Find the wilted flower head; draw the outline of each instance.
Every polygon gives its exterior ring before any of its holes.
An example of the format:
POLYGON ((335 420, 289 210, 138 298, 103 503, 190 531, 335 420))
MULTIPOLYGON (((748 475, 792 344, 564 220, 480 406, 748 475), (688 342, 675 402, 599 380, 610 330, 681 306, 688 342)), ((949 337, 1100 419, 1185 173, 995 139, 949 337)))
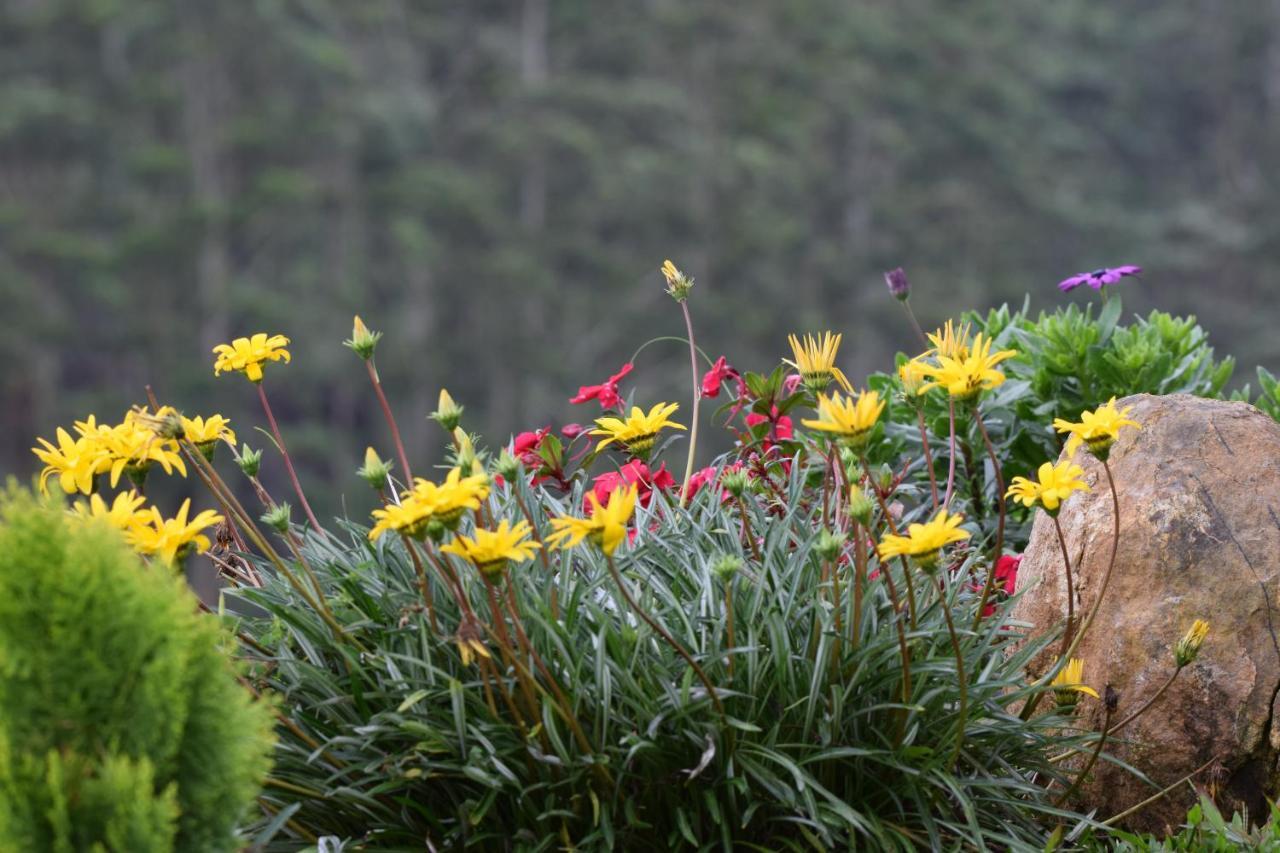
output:
POLYGON ((1092 688, 1083 683, 1083 674, 1084 660, 1077 658, 1072 658, 1053 680, 1051 685, 1054 690, 1058 706, 1067 707, 1073 706, 1077 703, 1080 694, 1088 695, 1096 699, 1100 698, 1098 693, 1092 688))
POLYGON ((892 296, 901 301, 905 301, 909 298, 910 292, 909 282, 901 266, 884 273, 885 282, 892 296))
POLYGON ((1078 274, 1065 279, 1058 284, 1058 288, 1063 292, 1068 292, 1083 285, 1087 285, 1096 290, 1100 291, 1103 287, 1118 282, 1124 277, 1137 276, 1142 273, 1142 267, 1133 265, 1126 265, 1113 268, 1101 268, 1090 272, 1078 274))

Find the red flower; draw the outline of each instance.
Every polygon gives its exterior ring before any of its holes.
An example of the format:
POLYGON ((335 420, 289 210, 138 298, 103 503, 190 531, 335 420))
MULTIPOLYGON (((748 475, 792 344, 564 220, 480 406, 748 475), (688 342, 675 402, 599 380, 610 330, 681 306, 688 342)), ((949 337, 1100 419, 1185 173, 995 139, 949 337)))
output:
POLYGON ((687 499, 692 500, 697 494, 702 487, 715 481, 716 477, 716 470, 713 466, 709 466, 694 473, 690 478, 688 482, 687 493, 687 499))
POLYGON ((535 470, 542 465, 542 460, 538 452, 542 442, 552 429, 548 426, 536 431, 528 431, 518 434, 513 441, 513 447, 512 454, 519 459, 527 467, 535 470))
MULTIPOLYGON (((1016 587, 1016 581, 1023 555, 1003 555, 998 558, 994 572, 995 581, 993 590, 998 597, 1006 597, 1012 595, 1016 587)), ((996 606, 994 601, 990 600, 983 610, 983 618, 988 617, 994 614, 996 606)), ((974 591, 980 595, 982 590, 981 586, 975 584, 974 591)))
POLYGON ((750 428, 767 422, 771 424, 769 432, 765 437, 763 444, 766 451, 770 449, 776 442, 793 439, 793 421, 788 415, 779 415, 777 406, 772 406, 770 416, 753 413, 747 414, 745 418, 746 425, 750 428))
POLYGON ((702 396, 708 398, 716 398, 720 392, 721 385, 725 380, 738 377, 738 372, 727 364, 725 356, 720 356, 709 371, 703 376, 701 388, 702 396))
MULTIPOLYGON (((648 507, 654 490, 666 491, 675 486, 675 479, 662 463, 656 471, 651 471, 645 463, 639 460, 633 460, 615 472, 607 472, 593 479, 592 489, 601 505, 605 505, 609 496, 614 490, 627 487, 634 483, 638 485, 638 497, 641 506, 648 507)), ((584 513, 589 513, 592 507, 585 494, 583 505, 584 513)))
POLYGON ((591 386, 580 386, 578 395, 569 399, 572 404, 581 404, 594 399, 598 401, 604 410, 618 407, 622 401, 617 389, 618 383, 633 370, 633 365, 630 361, 621 366, 619 371, 602 384, 591 386))

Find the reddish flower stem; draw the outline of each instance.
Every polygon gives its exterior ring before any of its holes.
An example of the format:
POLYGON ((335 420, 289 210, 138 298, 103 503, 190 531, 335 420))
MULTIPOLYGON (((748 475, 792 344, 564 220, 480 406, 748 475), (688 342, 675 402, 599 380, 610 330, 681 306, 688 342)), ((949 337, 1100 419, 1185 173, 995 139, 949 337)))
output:
POLYGON ((1074 622, 1074 593, 1071 562, 1063 531, 1056 514, 1051 514, 1064 562, 1067 593, 1068 616, 1062 644, 1062 653, 1066 652, 1072 639, 1074 622))
POLYGON ((938 485, 929 443, 929 437, 922 407, 917 409, 919 427, 921 435, 923 451, 930 481, 933 511, 936 515, 940 505, 938 485))
POLYGON ((975 632, 979 629, 985 608, 993 592, 995 583, 995 566, 1003 553, 1007 507, 1005 494, 1006 490, 1001 465, 979 410, 975 407, 974 416, 985 444, 986 449, 993 466, 994 475, 996 479, 999 514, 996 542, 991 559, 987 577, 974 619, 972 628, 975 632))
POLYGON ((314 530, 318 532, 323 530, 309 504, 303 491, 281 433, 267 398, 263 384, 259 381, 256 385, 261 403, 280 451, 290 479, 304 511, 314 530))
POLYGON ((372 384, 390 430, 402 467, 407 484, 412 484, 413 479, 408 459, 397 424, 391 411, 372 358, 369 358, 365 363, 372 384))

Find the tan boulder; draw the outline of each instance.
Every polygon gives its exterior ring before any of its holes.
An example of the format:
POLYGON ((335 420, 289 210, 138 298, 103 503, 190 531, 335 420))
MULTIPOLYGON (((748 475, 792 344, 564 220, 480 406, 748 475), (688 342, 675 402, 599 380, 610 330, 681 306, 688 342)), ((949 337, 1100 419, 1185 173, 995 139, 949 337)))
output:
MULTIPOLYGON (((1120 503, 1120 537, 1114 573, 1098 616, 1074 655, 1085 660, 1084 681, 1101 693, 1108 684, 1120 693, 1116 723, 1157 691, 1175 669, 1172 645, 1200 617, 1213 626, 1198 659, 1183 670, 1164 697, 1118 736, 1127 743, 1108 744, 1108 751, 1143 771, 1158 788, 1146 785, 1122 769, 1100 761, 1076 806, 1097 809, 1101 819, 1120 813, 1217 757, 1221 764, 1196 780, 1213 786, 1223 809, 1247 807, 1251 816, 1266 816, 1266 798, 1277 795, 1280 725, 1274 723, 1280 665, 1280 425, 1251 406, 1179 395, 1160 397, 1141 395, 1123 400, 1142 429, 1125 431, 1109 457, 1120 503)), ((1077 619, 1093 605, 1107 568, 1113 541, 1112 500, 1103 466, 1082 448, 1074 459, 1085 468, 1093 492, 1072 496, 1059 515, 1075 574, 1077 619)), ((1051 518, 1040 511, 1019 572, 1018 589, 1024 592, 1013 617, 1033 625, 1032 634, 1064 621, 1067 608, 1062 555, 1051 518)), ((1196 795, 1186 785, 1127 821, 1130 828, 1158 832, 1180 825, 1196 795)), ((1097 730, 1104 720, 1100 702, 1084 698, 1078 711, 1081 721, 1097 730)))

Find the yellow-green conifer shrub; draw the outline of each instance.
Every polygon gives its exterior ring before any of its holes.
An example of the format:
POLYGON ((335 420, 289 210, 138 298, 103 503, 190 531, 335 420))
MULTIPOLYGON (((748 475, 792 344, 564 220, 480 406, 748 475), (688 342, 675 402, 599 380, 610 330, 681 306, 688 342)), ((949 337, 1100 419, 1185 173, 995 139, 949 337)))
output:
POLYGON ((215 618, 197 612, 195 600, 180 577, 157 566, 146 567, 105 524, 70 519, 61 506, 15 489, 0 498, 0 851, 228 851, 236 848, 235 828, 256 797, 269 766, 272 722, 270 710, 241 687, 224 649, 225 633, 215 618))

